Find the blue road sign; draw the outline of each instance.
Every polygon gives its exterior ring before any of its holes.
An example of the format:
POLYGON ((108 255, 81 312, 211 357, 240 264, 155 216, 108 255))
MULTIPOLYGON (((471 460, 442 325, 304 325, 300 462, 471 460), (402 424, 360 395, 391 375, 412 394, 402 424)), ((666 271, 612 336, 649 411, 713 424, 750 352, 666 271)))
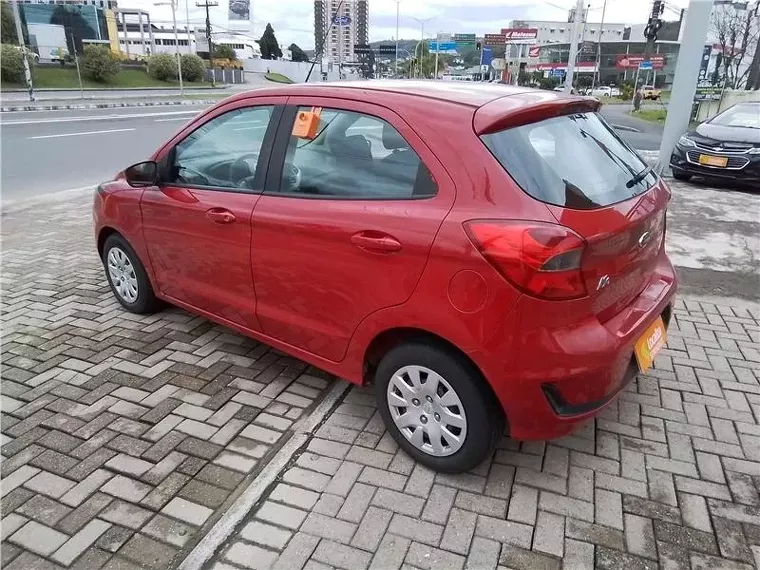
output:
POLYGON ((457 46, 456 42, 438 42, 434 40, 428 42, 430 52, 446 53, 450 53, 454 54, 457 53, 457 46))
POLYGON ((650 61, 641 61, 639 64, 639 69, 642 70, 652 70, 653 68, 653 63, 650 61))
POLYGON ((549 72, 549 76, 552 77, 564 77, 566 73, 566 71, 561 69, 550 69, 549 72))

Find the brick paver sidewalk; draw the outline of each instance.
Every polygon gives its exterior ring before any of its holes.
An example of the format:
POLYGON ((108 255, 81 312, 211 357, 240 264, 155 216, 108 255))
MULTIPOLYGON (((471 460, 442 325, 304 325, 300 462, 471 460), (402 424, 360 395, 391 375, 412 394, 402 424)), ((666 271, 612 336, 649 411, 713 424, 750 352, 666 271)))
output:
MULTIPOLYGON (((657 368, 639 379, 594 422, 572 436, 546 444, 502 441, 493 459, 465 476, 438 475, 412 462, 383 429, 370 389, 350 389, 309 436, 225 542, 200 555, 205 568, 346 568, 518 568, 641 568, 748 569, 760 565, 760 307, 743 302, 714 302, 684 297, 678 304, 667 350, 658 358, 657 368)), ((119 309, 107 288, 92 246, 88 198, 45 205, 45 224, 39 223, 40 207, 8 212, 3 218, 2 329, 2 566, 11 570, 44 568, 117 569, 177 567, 245 491, 330 387, 330 378, 266 347, 176 309, 141 319, 119 309)))

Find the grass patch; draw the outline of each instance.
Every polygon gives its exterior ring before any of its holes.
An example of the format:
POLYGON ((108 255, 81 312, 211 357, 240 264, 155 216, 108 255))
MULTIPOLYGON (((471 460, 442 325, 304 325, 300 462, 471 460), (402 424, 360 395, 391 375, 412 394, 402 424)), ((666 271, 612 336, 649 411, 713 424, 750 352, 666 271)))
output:
POLYGON ((629 114, 632 116, 651 122, 659 124, 664 124, 666 119, 667 113, 666 109, 662 108, 654 109, 649 109, 643 108, 638 112, 631 111, 629 114))
MULTIPOLYGON (((163 88, 168 89, 179 88, 178 82, 167 82, 157 80, 151 77, 142 69, 123 68, 110 82, 104 83, 92 81, 83 77, 81 85, 85 88, 107 89, 142 88, 163 88)), ((37 66, 32 72, 34 88, 56 88, 60 89, 73 88, 79 88, 79 83, 75 67, 47 67, 37 66)), ((2 89, 26 89, 24 84, 11 84, 3 83, 2 89)), ((184 83, 189 87, 211 87, 206 83, 184 83)))
POLYGON ((295 82, 288 77, 282 74, 275 72, 269 72, 265 74, 265 79, 277 83, 292 84, 295 82))

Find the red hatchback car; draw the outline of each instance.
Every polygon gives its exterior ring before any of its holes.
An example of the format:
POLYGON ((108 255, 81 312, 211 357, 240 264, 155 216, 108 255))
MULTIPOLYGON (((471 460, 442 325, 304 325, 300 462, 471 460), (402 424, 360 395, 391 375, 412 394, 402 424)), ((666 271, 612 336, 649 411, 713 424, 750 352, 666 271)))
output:
POLYGON ((677 279, 664 247, 669 188, 599 116, 597 100, 523 88, 441 82, 380 82, 280 86, 232 96, 195 118, 155 153, 151 160, 133 166, 98 188, 93 206, 97 246, 116 299, 130 312, 157 311, 162 300, 211 319, 355 383, 374 383, 379 408, 392 435, 413 458, 438 470, 454 472, 470 469, 486 457, 506 429, 512 439, 555 439, 594 415, 650 363, 664 341, 677 279))

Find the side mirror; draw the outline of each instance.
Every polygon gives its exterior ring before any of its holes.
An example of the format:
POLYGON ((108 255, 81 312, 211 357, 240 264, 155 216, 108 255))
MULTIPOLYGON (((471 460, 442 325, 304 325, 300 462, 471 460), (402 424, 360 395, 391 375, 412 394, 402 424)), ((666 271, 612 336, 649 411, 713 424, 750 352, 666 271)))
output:
POLYGON ((145 161, 128 167, 124 172, 126 182, 133 187, 147 187, 156 185, 158 181, 158 167, 156 161, 145 161))

